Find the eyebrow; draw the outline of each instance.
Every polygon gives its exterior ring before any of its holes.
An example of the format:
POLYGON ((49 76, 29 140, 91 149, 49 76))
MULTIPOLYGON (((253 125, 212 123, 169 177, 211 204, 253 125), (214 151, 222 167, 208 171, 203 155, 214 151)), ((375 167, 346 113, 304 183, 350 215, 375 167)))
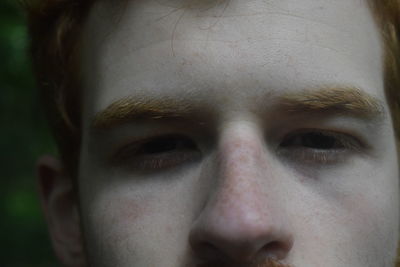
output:
MULTIPOLYGON (((364 119, 369 119, 382 118, 384 114, 384 106, 381 100, 356 87, 350 86, 343 87, 335 86, 326 86, 324 87, 304 90, 297 92, 288 92, 276 97, 275 102, 280 110, 291 113, 316 113, 327 112, 358 117, 364 119)), ((106 129, 135 120, 143 119, 148 120, 182 118, 192 118, 197 109, 191 104, 180 99, 166 98, 159 99, 127 96, 112 103, 103 110, 95 114, 91 126, 94 129, 106 129)))
POLYGON ((105 109, 95 114, 92 123, 92 129, 104 129, 112 127, 135 120, 141 120, 139 119, 147 120, 168 119, 190 117, 190 114, 195 113, 195 108, 188 103, 178 99, 166 98, 159 99, 127 96, 112 103, 105 109))
POLYGON ((331 113, 352 116, 364 119, 382 119, 384 115, 384 105, 382 101, 359 88, 352 86, 347 86, 343 87, 339 86, 323 86, 325 87, 307 89, 299 92, 288 92, 279 97, 278 104, 284 111, 291 113, 331 113))

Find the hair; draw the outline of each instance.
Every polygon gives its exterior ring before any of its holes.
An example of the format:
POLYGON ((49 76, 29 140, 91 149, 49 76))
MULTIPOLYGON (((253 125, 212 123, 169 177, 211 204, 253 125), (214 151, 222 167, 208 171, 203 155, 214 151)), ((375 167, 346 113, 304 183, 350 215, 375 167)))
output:
POLYGON ((384 61, 384 86, 386 98, 389 106, 396 138, 397 149, 398 155, 400 151, 400 0, 367 0, 371 8, 376 21, 380 28, 382 39, 384 43, 384 50, 385 54, 384 61))
POLYGON ((81 92, 78 79, 79 67, 78 61, 79 55, 79 45, 82 26, 95 0, 23 0, 22 4, 27 14, 28 30, 30 40, 30 50, 33 68, 41 100, 61 158, 68 173, 75 177, 78 170, 81 133, 81 92))

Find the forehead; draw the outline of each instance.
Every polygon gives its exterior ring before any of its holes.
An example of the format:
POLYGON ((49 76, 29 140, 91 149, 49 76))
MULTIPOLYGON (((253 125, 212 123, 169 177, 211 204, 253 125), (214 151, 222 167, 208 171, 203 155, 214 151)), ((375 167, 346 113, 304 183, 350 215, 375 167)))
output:
POLYGON ((100 1, 93 7, 83 33, 83 71, 85 94, 84 116, 89 117, 114 101, 126 96, 179 97, 216 106, 232 107, 251 105, 256 99, 265 99, 265 95, 291 90, 297 90, 327 84, 350 84, 362 88, 371 94, 384 99, 382 75, 382 47, 378 29, 374 22, 366 1, 354 0, 321 1, 315 0, 288 0, 270 1, 252 0, 248 1, 232 0, 177 1, 173 0, 157 1, 127 1, 117 6, 109 1, 100 1))

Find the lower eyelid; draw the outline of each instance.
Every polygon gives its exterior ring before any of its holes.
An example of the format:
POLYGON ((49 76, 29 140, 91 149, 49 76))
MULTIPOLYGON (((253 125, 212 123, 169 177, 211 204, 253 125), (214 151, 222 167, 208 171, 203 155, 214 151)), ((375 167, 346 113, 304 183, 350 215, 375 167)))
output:
POLYGON ((297 148, 293 149, 281 149, 278 153, 279 157, 285 158, 293 162, 297 162, 303 164, 332 164, 345 162, 347 157, 350 152, 344 149, 340 149, 325 151, 319 151, 314 149, 302 148, 297 148))
POLYGON ((154 155, 152 156, 148 155, 133 157, 124 161, 123 163, 119 163, 133 170, 144 171, 148 171, 165 169, 174 167, 179 165, 184 164, 190 161, 194 161, 200 158, 200 153, 196 152, 191 152, 182 152, 176 153, 178 152, 165 153, 161 155, 154 155))

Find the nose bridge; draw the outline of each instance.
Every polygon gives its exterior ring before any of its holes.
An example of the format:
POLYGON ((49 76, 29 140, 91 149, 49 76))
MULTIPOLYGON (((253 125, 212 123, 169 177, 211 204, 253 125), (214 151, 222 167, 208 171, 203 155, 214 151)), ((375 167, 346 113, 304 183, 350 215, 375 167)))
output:
POLYGON ((263 142, 256 129, 252 127, 239 125, 228 127, 221 136, 220 142, 218 147, 217 158, 216 171, 220 185, 217 192, 218 203, 225 205, 234 205, 237 211, 244 207, 249 214, 250 208, 255 209, 258 202, 257 198, 261 198, 261 187, 262 177, 267 171, 263 142), (247 207, 249 205, 252 207, 247 207))

